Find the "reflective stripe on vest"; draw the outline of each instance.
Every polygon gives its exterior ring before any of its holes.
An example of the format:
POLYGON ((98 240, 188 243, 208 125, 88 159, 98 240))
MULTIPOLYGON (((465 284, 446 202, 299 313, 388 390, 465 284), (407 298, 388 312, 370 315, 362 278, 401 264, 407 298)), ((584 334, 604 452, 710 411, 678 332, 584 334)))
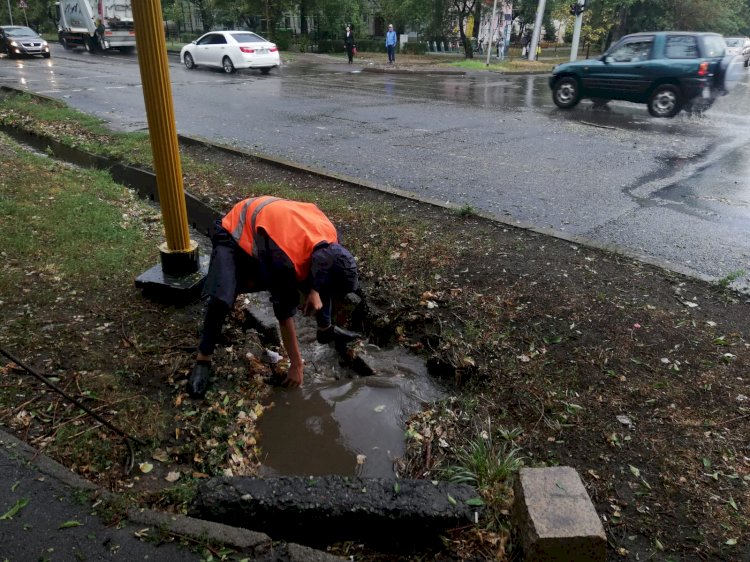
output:
POLYGON ((257 242, 257 234, 260 229, 280 248, 293 264, 297 280, 301 282, 309 276, 314 247, 321 243, 338 243, 338 237, 335 227, 315 204, 292 201, 268 196, 246 199, 238 204, 222 219, 222 227, 229 232, 238 244, 248 255, 257 256, 263 248, 261 243, 257 242), (279 200, 279 205, 273 205, 268 211, 260 213, 266 206, 279 200))
POLYGON ((281 200, 280 198, 269 196, 248 198, 244 202, 238 203, 222 221, 222 226, 229 231, 236 242, 250 255, 257 256, 258 252, 256 225, 256 221, 258 214, 262 208, 273 202, 281 200), (254 209, 251 218, 251 241, 243 237, 248 212, 252 204, 262 199, 254 209), (232 217, 236 220, 234 227, 231 227, 232 217))

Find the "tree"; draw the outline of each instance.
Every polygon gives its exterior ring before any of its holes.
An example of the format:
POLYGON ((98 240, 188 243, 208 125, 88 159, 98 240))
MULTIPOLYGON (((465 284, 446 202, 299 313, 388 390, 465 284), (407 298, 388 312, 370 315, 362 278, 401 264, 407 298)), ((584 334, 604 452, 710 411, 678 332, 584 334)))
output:
MULTIPOLYGON (((382 0, 376 8, 379 13, 385 22, 394 24, 396 30, 402 31, 409 28, 422 34, 428 27, 430 18, 436 3, 425 0, 382 0)), ((437 2, 437 4, 442 4, 442 2, 437 2)))
POLYGON ((204 33, 212 29, 214 22, 213 0, 189 0, 190 3, 196 7, 200 16, 204 33))
POLYGON ((589 9, 585 15, 591 26, 589 36, 593 42, 603 35, 606 42, 616 40, 626 34, 641 31, 681 30, 688 31, 714 31, 725 35, 746 34, 750 31, 750 3, 746 0, 597 0, 589 3, 589 9))
POLYGON ((452 11, 458 22, 458 27, 461 43, 463 46, 466 58, 471 59, 473 58, 473 51, 471 43, 467 38, 465 33, 464 26, 466 20, 473 10, 476 0, 451 0, 452 11))

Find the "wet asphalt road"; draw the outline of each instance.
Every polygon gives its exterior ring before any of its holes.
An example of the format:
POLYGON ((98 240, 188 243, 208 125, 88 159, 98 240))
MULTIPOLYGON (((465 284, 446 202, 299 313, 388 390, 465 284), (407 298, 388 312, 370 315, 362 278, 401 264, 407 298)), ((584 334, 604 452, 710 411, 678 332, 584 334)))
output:
MULTIPOLYGON (((187 71, 174 56, 169 58, 178 131, 185 134, 204 137, 407 190, 432 199, 466 205, 504 218, 612 245, 668 262, 695 274, 719 280, 736 272, 750 272, 750 163, 750 117, 747 78, 703 117, 680 116, 671 120, 652 120, 644 106, 615 102, 601 110, 584 101, 572 111, 560 111, 552 105, 546 76, 506 76, 482 73, 466 76, 409 75, 360 72, 361 67, 302 57, 265 77, 256 71, 241 71, 232 76, 204 68, 187 71)), ((135 130, 147 127, 136 58, 115 54, 93 56, 84 52, 66 52, 54 44, 51 60, 0 60, 0 83, 60 98, 76 108, 101 117, 118 129, 135 130)), ((744 274, 736 285, 747 286, 744 274)))

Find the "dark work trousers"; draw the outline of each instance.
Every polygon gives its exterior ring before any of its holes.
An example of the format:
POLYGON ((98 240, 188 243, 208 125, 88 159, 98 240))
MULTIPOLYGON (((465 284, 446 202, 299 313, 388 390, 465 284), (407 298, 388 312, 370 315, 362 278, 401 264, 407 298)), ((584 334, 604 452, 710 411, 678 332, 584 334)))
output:
POLYGON ((387 46, 388 58, 389 62, 395 62, 395 53, 396 49, 395 45, 389 45, 387 46))
MULTIPOLYGON (((203 355, 212 355, 227 315, 239 294, 270 289, 275 316, 280 320, 293 317, 302 299, 294 277, 294 266, 283 251, 265 235, 259 236, 260 248, 258 260, 248 255, 222 226, 218 220, 212 241, 213 248, 203 294, 207 299, 203 328, 198 348, 203 355)), ((323 329, 331 326, 331 300, 321 295, 324 307, 315 315, 318 328, 323 329)))

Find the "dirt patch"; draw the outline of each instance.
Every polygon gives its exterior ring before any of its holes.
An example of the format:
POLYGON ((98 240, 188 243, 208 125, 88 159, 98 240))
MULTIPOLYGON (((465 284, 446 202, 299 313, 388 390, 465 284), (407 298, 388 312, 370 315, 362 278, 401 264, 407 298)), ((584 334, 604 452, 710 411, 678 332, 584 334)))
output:
MULTIPOLYGON (((415 417, 409 424, 410 451, 402 466, 410 475, 436 479, 457 462, 456 451, 470 443, 496 439, 520 447, 526 466, 569 465, 579 470, 606 528, 610 559, 749 560, 750 404, 748 374, 750 319, 747 298, 628 258, 419 203, 271 167, 251 159, 195 147, 183 150, 186 159, 222 171, 218 174, 188 174, 185 188, 223 212, 242 197, 267 193, 316 201, 335 221, 359 262, 368 311, 360 326, 380 345, 402 345, 423 356, 435 374, 455 384, 456 397, 415 417)), ((230 468, 234 453, 251 473, 255 455, 251 426, 237 426, 238 417, 262 392, 249 375, 244 353, 253 349, 254 336, 230 324, 216 361, 221 376, 208 405, 187 404, 181 389, 191 361, 201 307, 173 310, 141 299, 127 283, 113 283, 94 294, 62 296, 52 314, 16 326, 2 338, 17 354, 48 373, 58 373, 70 389, 94 372, 123 386, 122 395, 149 397, 173 423, 162 423, 174 433, 152 436, 169 458, 163 470, 198 479, 230 468), (83 314, 86 329, 74 329, 66 320, 83 314), (109 321, 107 331, 94 330, 109 321)), ((487 503, 498 497, 494 518, 469 535, 457 532, 452 547, 463 556, 509 556, 506 486, 484 490, 487 503)), ((6 366, 3 423, 36 445, 50 432, 43 419, 48 403, 21 425, 14 422, 33 395, 17 390, 21 374, 6 366)), ((109 466, 92 470, 76 456, 57 448, 55 456, 83 474, 122 490, 145 485, 118 472, 117 459, 124 453, 113 443, 109 466)), ((42 313, 3 286, 3 320, 42 313)), ((38 287, 51 282, 44 272, 32 272, 38 287)), ((185 505, 162 494, 158 505, 185 505)), ((359 554, 355 546, 343 545, 338 552, 359 554)), ((102 409, 115 408, 105 400, 102 409)))

